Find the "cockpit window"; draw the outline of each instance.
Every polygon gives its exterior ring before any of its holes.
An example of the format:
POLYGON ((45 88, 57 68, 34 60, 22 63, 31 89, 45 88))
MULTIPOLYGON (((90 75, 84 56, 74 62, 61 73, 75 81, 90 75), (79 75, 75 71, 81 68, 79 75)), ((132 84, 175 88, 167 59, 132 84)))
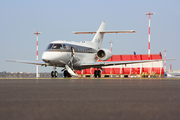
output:
POLYGON ((59 49, 64 50, 62 49, 66 50, 70 48, 69 47, 67 44, 49 44, 47 48, 48 49, 59 49))
POLYGON ((55 45, 51 48, 54 49, 62 49, 62 45, 60 44, 53 44, 55 45))
POLYGON ((47 49, 51 49, 53 44, 49 44, 47 48, 47 49))

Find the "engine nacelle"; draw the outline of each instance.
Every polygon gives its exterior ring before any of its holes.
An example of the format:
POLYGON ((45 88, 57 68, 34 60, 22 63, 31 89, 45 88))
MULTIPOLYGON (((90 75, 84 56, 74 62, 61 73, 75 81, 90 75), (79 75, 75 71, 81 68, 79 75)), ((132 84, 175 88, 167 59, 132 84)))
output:
POLYGON ((98 49, 97 56, 101 61, 105 61, 109 59, 111 56, 112 58, 112 52, 110 50, 106 49, 100 49, 99 51, 98 49))

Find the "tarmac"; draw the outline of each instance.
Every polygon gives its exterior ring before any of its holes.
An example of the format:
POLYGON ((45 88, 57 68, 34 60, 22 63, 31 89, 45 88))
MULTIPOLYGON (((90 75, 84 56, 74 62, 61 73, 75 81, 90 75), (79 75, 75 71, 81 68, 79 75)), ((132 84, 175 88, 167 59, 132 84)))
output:
POLYGON ((180 120, 180 79, 170 78, 158 78, 154 79, 150 78, 145 79, 139 78, 135 78, 127 79, 129 78, 117 79, 109 78, 103 79, 105 78, 94 79, 90 78, 74 79, 69 79, 64 79, 0 79, 0 120, 58 120, 56 119, 65 120, 161 120, 180 120))

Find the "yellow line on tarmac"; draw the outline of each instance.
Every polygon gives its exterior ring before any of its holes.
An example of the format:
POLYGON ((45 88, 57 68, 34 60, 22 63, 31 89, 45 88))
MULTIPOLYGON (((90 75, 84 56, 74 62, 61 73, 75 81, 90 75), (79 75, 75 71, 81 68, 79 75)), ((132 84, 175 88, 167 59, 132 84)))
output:
POLYGON ((165 79, 179 80, 180 80, 180 78, 119 78, 115 77, 117 78, 110 77, 100 78, 86 77, 84 77, 80 78, 82 77, 75 78, 77 77, 73 77, 71 78, 0 78, 0 80, 3 79, 55 79, 53 80, 58 79, 133 79, 131 80, 135 79, 133 80, 140 79, 144 80, 148 80, 152 79, 150 80, 154 79, 155 80, 160 79, 164 80, 163 79, 167 80, 165 79))

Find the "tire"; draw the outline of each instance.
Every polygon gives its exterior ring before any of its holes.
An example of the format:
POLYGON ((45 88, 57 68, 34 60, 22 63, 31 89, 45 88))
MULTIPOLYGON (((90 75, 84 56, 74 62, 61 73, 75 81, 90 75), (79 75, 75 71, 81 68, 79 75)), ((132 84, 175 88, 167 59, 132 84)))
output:
POLYGON ((94 73, 94 77, 97 78, 97 70, 95 70, 94 73))
POLYGON ((66 69, 64 72, 64 77, 68 77, 68 73, 66 69))
POLYGON ((54 75, 54 71, 51 72, 51 76, 53 79, 54 75))
POLYGON ((97 75, 100 79, 101 77, 101 71, 99 69, 97 72, 97 75))
POLYGON ((71 74, 68 73, 68 77, 72 77, 71 74))
POLYGON ((56 70, 54 73, 55 78, 56 77, 58 77, 58 72, 56 70))

